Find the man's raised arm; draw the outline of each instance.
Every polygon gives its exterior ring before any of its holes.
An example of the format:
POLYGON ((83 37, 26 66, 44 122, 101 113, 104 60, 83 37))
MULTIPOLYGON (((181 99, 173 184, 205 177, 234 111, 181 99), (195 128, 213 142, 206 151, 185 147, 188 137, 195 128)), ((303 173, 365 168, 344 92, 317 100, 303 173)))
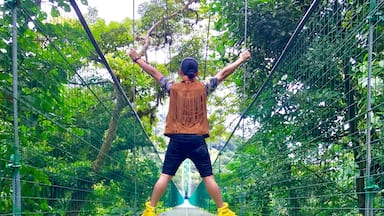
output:
POLYGON ((136 51, 136 50, 132 48, 129 52, 129 55, 132 59, 135 62, 148 74, 154 78, 157 82, 160 82, 160 79, 164 76, 158 70, 148 63, 142 59, 141 58, 136 51))
POLYGON ((239 58, 237 60, 223 68, 221 71, 217 73, 215 77, 217 78, 220 83, 222 81, 230 75, 243 63, 249 58, 250 58, 251 55, 249 51, 245 51, 241 53, 239 58))

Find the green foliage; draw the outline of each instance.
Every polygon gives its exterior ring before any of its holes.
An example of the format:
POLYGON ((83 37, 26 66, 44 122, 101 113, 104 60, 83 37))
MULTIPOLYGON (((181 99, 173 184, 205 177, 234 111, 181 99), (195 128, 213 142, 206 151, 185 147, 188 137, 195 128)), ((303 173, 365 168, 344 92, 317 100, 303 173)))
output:
POLYGON ((118 50, 128 46, 133 43, 133 37, 131 29, 132 27, 133 21, 129 19, 125 19, 122 23, 111 22, 107 25, 104 20, 98 19, 95 23, 91 25, 91 30, 94 35, 96 40, 97 40, 99 45, 105 54, 112 54, 117 55, 119 54, 118 50))
MULTIPOLYGON (((210 7, 217 20, 214 27, 216 31, 223 32, 213 39, 214 48, 223 61, 231 61, 228 55, 228 50, 237 49, 248 49, 252 54, 252 60, 247 65, 247 75, 246 79, 247 91, 247 95, 253 95, 265 80, 271 68, 272 62, 277 59, 283 49, 299 20, 304 13, 310 1, 249 1, 247 19, 247 38, 244 38, 245 34, 245 18, 244 1, 236 0, 238 1, 213 1, 210 7), (244 43, 246 39, 247 44, 244 43)), ((239 85, 239 89, 242 89, 244 79, 242 73, 238 73, 235 82, 239 85)))

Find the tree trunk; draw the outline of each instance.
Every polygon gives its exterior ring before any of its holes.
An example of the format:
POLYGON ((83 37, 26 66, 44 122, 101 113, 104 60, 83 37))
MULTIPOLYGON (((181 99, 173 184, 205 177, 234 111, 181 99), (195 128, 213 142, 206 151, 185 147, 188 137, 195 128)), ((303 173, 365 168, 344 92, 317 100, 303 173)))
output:
POLYGON ((95 173, 99 173, 105 161, 106 156, 110 150, 113 142, 116 137, 116 133, 119 120, 122 111, 125 106, 126 106, 123 101, 121 97, 122 96, 118 96, 117 103, 115 108, 113 111, 112 116, 109 123, 109 127, 105 132, 102 145, 96 158, 92 165, 92 169, 95 173))

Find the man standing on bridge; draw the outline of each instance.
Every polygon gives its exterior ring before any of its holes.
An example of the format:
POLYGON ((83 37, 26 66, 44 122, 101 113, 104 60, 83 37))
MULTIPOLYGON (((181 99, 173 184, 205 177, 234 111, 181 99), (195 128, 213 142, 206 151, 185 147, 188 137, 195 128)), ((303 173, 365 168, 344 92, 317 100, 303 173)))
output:
POLYGON ((225 67, 213 77, 206 82, 196 80, 199 72, 198 67, 198 63, 194 58, 188 57, 181 62, 179 71, 182 81, 178 82, 173 82, 166 78, 155 68, 140 58, 135 49, 130 49, 129 55, 143 70, 154 78, 159 83, 161 88, 170 94, 170 99, 169 108, 166 120, 166 125, 164 134, 170 138, 165 157, 162 173, 154 187, 150 201, 146 203, 146 208, 141 216, 155 216, 155 206, 167 188, 169 182, 175 174, 182 162, 188 158, 192 160, 199 172, 206 186, 208 192, 215 202, 218 208, 218 216, 235 216, 236 214, 230 210, 227 203, 223 202, 220 189, 213 176, 212 167, 208 150, 205 140, 209 135, 209 125, 207 115, 207 96, 216 89, 219 83, 230 75, 244 62, 250 57, 250 52, 246 51, 242 52, 237 60, 225 67))

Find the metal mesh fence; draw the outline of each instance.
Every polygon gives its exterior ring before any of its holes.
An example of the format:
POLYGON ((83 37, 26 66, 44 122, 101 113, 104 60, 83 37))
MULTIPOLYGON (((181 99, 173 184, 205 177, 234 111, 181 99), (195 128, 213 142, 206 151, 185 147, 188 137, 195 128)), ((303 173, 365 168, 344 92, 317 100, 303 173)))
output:
MULTIPOLYGON (((0 184, 1 192, 0 215, 139 215, 159 174, 161 163, 158 153, 145 131, 141 122, 128 97, 118 90, 121 83, 116 82, 108 71, 75 14, 71 13, 65 18, 51 18, 49 22, 44 22, 47 15, 34 1, 22 1, 16 6, 17 14, 17 84, 18 95, 14 97, 12 87, 14 78, 12 67, 12 48, 13 42, 11 33, 13 1, 7 1, 2 7, 0 52, 1 56, 0 75, 0 169, 1 179, 0 184), (19 196, 14 192, 15 187, 21 190, 21 206, 15 206, 12 201, 19 196), (14 109, 17 109, 18 134, 14 134, 14 109), (15 186, 16 170, 20 173, 20 184, 15 186), (15 145, 15 139, 19 139, 19 147, 15 145), (14 98, 17 102, 17 107, 14 106, 14 98)), ((174 206, 180 203, 181 196, 173 183, 162 200, 164 207, 174 206)), ((62 8, 73 11, 71 5, 64 2, 62 8)), ((127 92, 131 91, 132 85, 126 83, 127 92)), ((135 73, 130 68, 123 73, 135 73)))
MULTIPOLYGON (((216 176, 223 190, 224 198, 239 215, 384 215, 383 184, 383 111, 384 33, 383 21, 384 1, 323 1, 313 1, 313 6, 303 19, 278 61, 276 61, 269 78, 246 110, 241 121, 214 164, 216 176), (232 154, 237 148, 237 154, 232 154)), ((201 184, 194 194, 194 204, 215 212, 215 207, 201 184)))

